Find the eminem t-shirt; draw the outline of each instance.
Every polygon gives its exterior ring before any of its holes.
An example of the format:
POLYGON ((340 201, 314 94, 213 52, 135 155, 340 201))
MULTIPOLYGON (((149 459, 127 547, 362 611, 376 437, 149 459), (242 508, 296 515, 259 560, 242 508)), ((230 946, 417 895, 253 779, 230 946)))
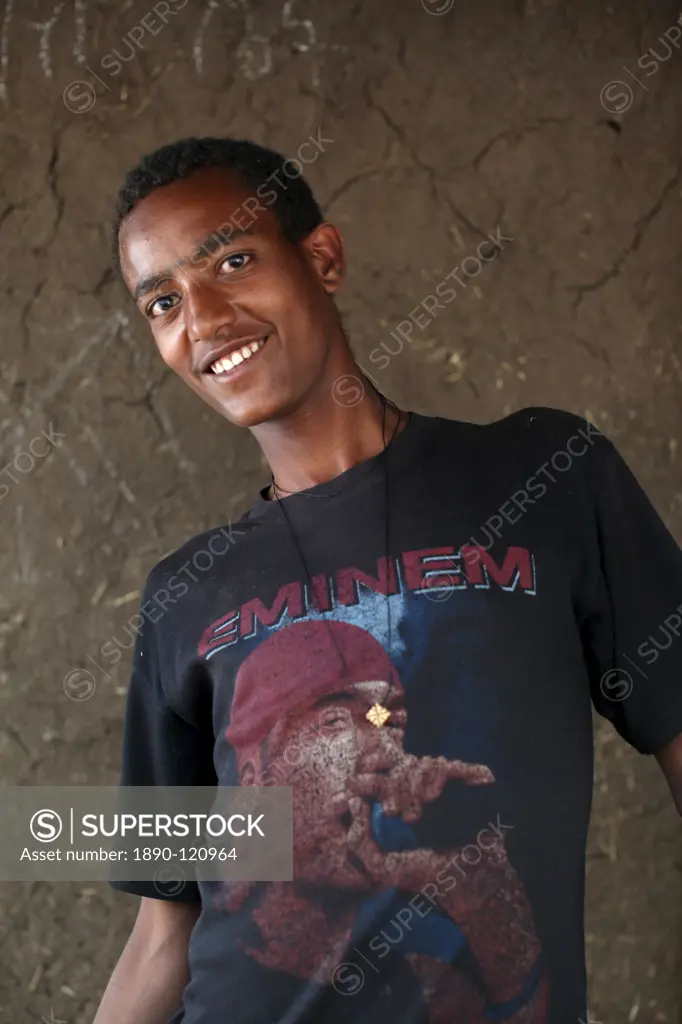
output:
MULTIPOLYGON (((590 423, 565 412, 532 407, 485 426, 414 413, 386 450, 322 484, 282 499, 284 509, 259 494, 252 509, 231 527, 198 536, 155 566, 146 582, 125 719, 122 785, 279 785, 293 787, 295 876, 292 882, 192 883, 165 898, 202 901, 189 946, 190 979, 174 1024, 563 1024, 587 1020, 583 916, 585 850, 593 772, 592 705, 638 752, 655 754, 682 730, 682 554, 613 444, 590 423)), ((111 882, 116 888, 154 898, 165 897, 153 882, 111 882)))

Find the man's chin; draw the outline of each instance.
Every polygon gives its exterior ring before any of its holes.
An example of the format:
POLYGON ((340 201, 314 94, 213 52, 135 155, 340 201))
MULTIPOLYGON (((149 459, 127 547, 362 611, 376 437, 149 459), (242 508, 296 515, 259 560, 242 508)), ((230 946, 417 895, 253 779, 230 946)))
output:
POLYGON ((199 392, 201 398, 215 411, 235 426, 243 428, 253 428, 276 417, 276 409, 273 413, 271 401, 261 400, 255 395, 245 395, 217 396, 207 389, 199 392))
POLYGON ((260 386, 249 391, 222 396, 213 394, 202 394, 203 398, 226 419, 234 425, 243 428, 251 429, 284 418, 290 409, 291 403, 289 396, 278 394, 274 381, 272 388, 260 386))

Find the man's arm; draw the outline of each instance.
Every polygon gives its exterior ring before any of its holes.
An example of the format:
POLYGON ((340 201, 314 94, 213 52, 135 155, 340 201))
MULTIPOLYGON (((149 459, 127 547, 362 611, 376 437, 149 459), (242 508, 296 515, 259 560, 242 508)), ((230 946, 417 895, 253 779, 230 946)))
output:
POLYGON ((172 901, 142 897, 136 922, 111 977, 94 1020, 93 1024, 164 1024, 179 1009, 184 989, 189 979, 188 950, 190 935, 201 910, 201 903, 172 901))
POLYGON ((682 733, 671 742, 666 745, 656 756, 663 772, 666 777, 678 811, 682 817, 682 733))

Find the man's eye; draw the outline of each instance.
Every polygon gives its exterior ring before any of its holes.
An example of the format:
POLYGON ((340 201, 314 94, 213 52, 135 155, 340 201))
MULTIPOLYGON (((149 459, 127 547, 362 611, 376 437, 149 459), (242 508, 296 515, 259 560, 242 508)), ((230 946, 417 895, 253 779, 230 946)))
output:
POLYGON ((224 258, 219 264, 219 268, 223 269, 227 266, 229 270, 242 270, 251 259, 251 257, 245 253, 234 253, 224 258))
POLYGON ((167 312, 175 306, 179 301, 178 295, 165 295, 157 298, 147 307, 147 315, 151 317, 156 317, 167 312), (169 305, 160 305, 165 303, 169 305))
POLYGON ((331 727, 348 724, 350 720, 350 715, 347 708, 330 708, 322 715, 321 724, 324 727, 331 727))

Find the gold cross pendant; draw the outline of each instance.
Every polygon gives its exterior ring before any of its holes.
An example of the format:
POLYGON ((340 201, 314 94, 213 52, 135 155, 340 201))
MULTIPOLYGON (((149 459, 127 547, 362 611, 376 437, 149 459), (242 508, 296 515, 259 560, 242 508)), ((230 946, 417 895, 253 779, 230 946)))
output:
POLYGON ((389 711, 379 703, 375 703, 366 714, 366 719, 373 725, 378 728, 382 728, 391 716, 391 712, 389 711))

